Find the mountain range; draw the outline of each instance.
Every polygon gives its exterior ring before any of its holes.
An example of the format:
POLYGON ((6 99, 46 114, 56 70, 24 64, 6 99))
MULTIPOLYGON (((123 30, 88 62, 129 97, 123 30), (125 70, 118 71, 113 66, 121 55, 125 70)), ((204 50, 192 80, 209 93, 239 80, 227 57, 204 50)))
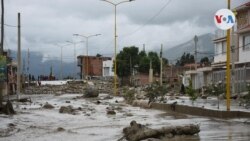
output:
MULTIPOLYGON (((56 59, 52 60, 43 60, 43 54, 39 52, 30 52, 30 59, 29 72, 30 74, 35 76, 35 78, 40 75, 49 75, 51 67, 52 67, 52 73, 57 77, 55 78, 60 78, 61 70, 61 61, 56 59)), ((173 47, 163 52, 163 56, 168 59, 169 59, 171 63, 175 63, 176 59, 180 58, 184 52, 192 54, 194 54, 195 49, 194 45, 194 41, 195 40, 191 39, 189 41, 173 47)), ((197 52, 199 52, 197 56, 199 60, 203 57, 209 56, 213 56, 214 52, 214 47, 212 39, 213 39, 213 34, 208 33, 200 36, 198 36, 198 45, 197 52)), ((76 73, 79 73, 80 71, 79 67, 76 67, 74 63, 72 61, 71 63, 63 62, 63 73, 62 71, 63 77, 72 76, 76 76, 76 73), (71 69, 75 67, 77 69, 71 69)), ((22 67, 24 68, 23 72, 27 74, 28 61, 27 56, 27 51, 22 51, 22 58, 23 63, 22 67)), ((16 60, 16 51, 11 51, 10 56, 14 59, 12 60, 16 60)))
MULTIPOLYGON (((190 40, 186 42, 175 46, 170 48, 163 52, 163 56, 168 59, 171 63, 174 63, 178 60, 176 59, 180 59, 184 52, 186 53, 189 53, 193 55, 194 55, 195 51, 195 46, 194 39, 190 39, 190 40)), ((209 59, 213 59, 214 54, 214 50, 213 37, 214 35, 210 33, 208 33, 200 36, 198 36, 197 49, 197 62, 201 60, 200 59, 204 57, 208 57, 209 59)))

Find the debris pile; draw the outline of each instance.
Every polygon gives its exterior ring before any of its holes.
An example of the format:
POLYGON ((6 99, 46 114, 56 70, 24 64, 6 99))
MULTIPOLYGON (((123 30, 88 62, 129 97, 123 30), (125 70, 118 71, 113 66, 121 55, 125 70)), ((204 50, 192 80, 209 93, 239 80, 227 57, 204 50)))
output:
POLYGON ((165 127, 158 129, 152 129, 143 125, 140 124, 135 121, 131 121, 130 126, 123 129, 124 137, 125 138, 129 141, 138 141, 148 139, 158 139, 167 138, 171 138, 177 135, 194 135, 200 132, 200 129, 198 125, 193 125, 193 124, 182 126, 169 127, 165 127))

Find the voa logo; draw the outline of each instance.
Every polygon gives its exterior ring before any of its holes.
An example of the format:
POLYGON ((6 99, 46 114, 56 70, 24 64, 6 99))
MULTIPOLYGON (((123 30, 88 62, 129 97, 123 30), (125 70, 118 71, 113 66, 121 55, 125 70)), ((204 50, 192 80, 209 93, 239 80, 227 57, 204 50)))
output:
POLYGON ((218 10, 215 15, 214 18, 215 25, 220 29, 225 30, 227 30, 233 27, 235 23, 235 16, 233 12, 231 10, 227 9, 220 9, 222 10, 218 10))

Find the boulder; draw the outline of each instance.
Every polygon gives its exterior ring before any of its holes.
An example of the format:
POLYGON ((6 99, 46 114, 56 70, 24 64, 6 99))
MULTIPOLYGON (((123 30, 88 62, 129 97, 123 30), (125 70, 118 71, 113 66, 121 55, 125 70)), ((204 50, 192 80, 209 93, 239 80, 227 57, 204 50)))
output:
POLYGON ((117 113, 113 110, 107 110, 107 114, 110 115, 115 115, 117 113))
POLYGON ((86 89, 84 96, 86 98, 91 98, 98 97, 99 93, 97 89, 90 87, 86 89))
POLYGON ((57 130, 59 132, 65 131, 65 129, 61 127, 58 127, 57 130))
POLYGON ((5 106, 0 109, 0 112, 2 112, 6 114, 7 115, 12 115, 16 113, 11 102, 9 101, 11 100, 8 100, 5 106))
POLYGON ((71 114, 75 111, 74 110, 72 106, 61 106, 59 110, 59 113, 66 113, 71 114))
POLYGON ((52 105, 47 102, 46 102, 44 106, 43 107, 43 108, 48 109, 53 109, 55 107, 52 105))

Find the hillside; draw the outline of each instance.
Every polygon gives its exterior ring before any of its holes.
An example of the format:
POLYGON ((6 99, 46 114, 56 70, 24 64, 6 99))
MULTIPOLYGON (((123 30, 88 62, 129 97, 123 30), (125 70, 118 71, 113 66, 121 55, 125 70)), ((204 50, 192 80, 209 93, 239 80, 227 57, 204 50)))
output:
MULTIPOLYGON (((173 47, 169 49, 164 52, 163 56, 168 59, 173 63, 175 63, 176 59, 179 59, 182 55, 184 52, 192 54, 194 54, 195 50, 194 40, 192 39, 190 39, 190 40, 186 42, 179 45, 173 47)), ((199 60, 203 57, 208 57, 211 59, 214 53, 214 45, 212 40, 214 35, 209 33, 208 34, 204 34, 200 36, 198 36, 198 39, 197 52, 199 52, 197 55, 198 60, 199 60)))

